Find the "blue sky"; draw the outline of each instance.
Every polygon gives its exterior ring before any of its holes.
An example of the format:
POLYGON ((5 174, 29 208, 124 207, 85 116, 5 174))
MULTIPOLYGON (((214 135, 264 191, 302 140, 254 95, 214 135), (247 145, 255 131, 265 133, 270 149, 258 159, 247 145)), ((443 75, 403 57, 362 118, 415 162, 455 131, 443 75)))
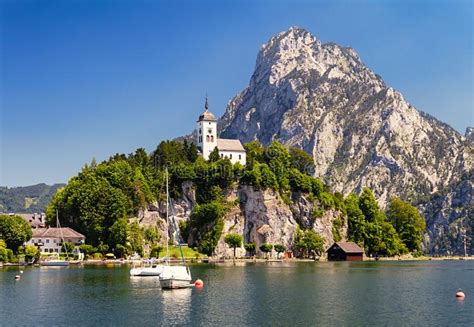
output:
POLYGON ((0 185, 17 186, 44 182, 48 183, 65 182, 94 157, 100 161, 117 152, 128 153, 141 146, 151 152, 160 141, 186 134, 193 129, 196 118, 203 108, 204 96, 208 92, 211 111, 221 116, 229 100, 247 85, 253 70, 258 49, 273 35, 296 25, 307 29, 324 42, 333 42, 355 48, 364 62, 390 85, 403 93, 406 99, 416 107, 446 122, 463 134, 466 127, 474 125, 473 4, 469 1, 178 1, 20 1, 0 0, 1 18, 1 85, 1 148, 0 185))

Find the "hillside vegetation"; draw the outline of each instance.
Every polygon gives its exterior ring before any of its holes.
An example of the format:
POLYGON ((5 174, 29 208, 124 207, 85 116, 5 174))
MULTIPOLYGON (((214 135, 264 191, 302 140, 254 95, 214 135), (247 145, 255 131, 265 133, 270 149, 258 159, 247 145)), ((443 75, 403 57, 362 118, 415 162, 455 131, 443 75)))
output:
POLYGON ((69 226, 86 235, 88 243, 95 247, 105 246, 121 255, 136 252, 142 254, 145 247, 152 248, 163 244, 164 236, 160 235, 158 227, 143 228, 135 222, 128 225, 127 219, 136 215, 154 201, 162 202, 165 198, 165 168, 169 170, 170 194, 175 198, 181 197, 182 183, 191 181, 195 187, 196 202, 189 220, 180 224, 182 238, 190 241, 190 247, 196 247, 201 253, 212 254, 222 233, 224 215, 235 203, 228 203, 223 195, 225 190, 245 185, 261 190, 271 188, 278 191, 284 202, 291 202, 292 193, 305 193, 319 208, 313 214, 317 217, 330 208, 339 209, 347 218, 349 227, 348 238, 365 247, 368 253, 376 255, 393 255, 419 250, 425 223, 414 207, 398 199, 393 200, 387 215, 381 211, 371 191, 365 188, 360 196, 353 194, 344 199, 340 193, 333 194, 319 179, 309 176, 314 169, 311 156, 295 148, 288 149, 276 141, 265 147, 255 141, 245 145, 248 156, 247 165, 233 164, 228 159, 220 159, 217 149, 207 162, 198 155, 194 144, 185 142, 163 141, 149 156, 143 148, 129 155, 117 154, 99 164, 95 162, 84 166, 81 172, 70 180, 67 185, 56 193, 46 211, 49 224, 54 225, 56 209, 63 224, 69 226))

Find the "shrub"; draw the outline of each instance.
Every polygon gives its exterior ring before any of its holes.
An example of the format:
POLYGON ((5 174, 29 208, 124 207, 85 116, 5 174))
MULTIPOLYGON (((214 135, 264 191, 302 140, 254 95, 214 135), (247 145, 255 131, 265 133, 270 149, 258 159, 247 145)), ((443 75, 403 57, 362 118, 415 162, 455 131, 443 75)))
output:
POLYGON ((261 244, 261 245, 259 249, 267 255, 269 255, 267 254, 273 250, 273 246, 272 244, 265 243, 261 244))
POLYGON ((251 255, 254 255, 256 248, 256 244, 254 243, 247 243, 243 245, 245 246, 244 247, 247 252, 251 255))

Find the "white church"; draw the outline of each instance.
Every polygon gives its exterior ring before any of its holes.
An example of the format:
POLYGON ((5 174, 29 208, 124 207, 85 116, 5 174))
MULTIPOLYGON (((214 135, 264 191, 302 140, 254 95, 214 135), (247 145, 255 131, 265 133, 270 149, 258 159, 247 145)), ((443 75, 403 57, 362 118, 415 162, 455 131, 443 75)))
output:
POLYGON ((205 110, 199 117, 197 124, 197 146, 201 153, 204 159, 208 160, 211 152, 217 147, 221 158, 227 158, 234 164, 238 162, 244 166, 246 163, 246 153, 244 148, 240 141, 241 140, 229 139, 222 139, 217 137, 217 120, 213 114, 208 109, 208 101, 206 96, 205 110))

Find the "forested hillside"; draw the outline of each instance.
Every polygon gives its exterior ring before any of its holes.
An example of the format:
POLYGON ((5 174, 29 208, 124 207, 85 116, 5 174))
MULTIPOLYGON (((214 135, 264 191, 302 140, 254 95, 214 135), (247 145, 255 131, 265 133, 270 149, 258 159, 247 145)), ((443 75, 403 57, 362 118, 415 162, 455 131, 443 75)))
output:
POLYGON ((10 188, 6 187, 0 187, 0 212, 9 213, 13 212, 18 213, 37 213, 44 212, 46 206, 51 200, 57 189, 64 186, 64 184, 47 185, 42 183, 40 184, 23 187, 14 187, 10 188))

